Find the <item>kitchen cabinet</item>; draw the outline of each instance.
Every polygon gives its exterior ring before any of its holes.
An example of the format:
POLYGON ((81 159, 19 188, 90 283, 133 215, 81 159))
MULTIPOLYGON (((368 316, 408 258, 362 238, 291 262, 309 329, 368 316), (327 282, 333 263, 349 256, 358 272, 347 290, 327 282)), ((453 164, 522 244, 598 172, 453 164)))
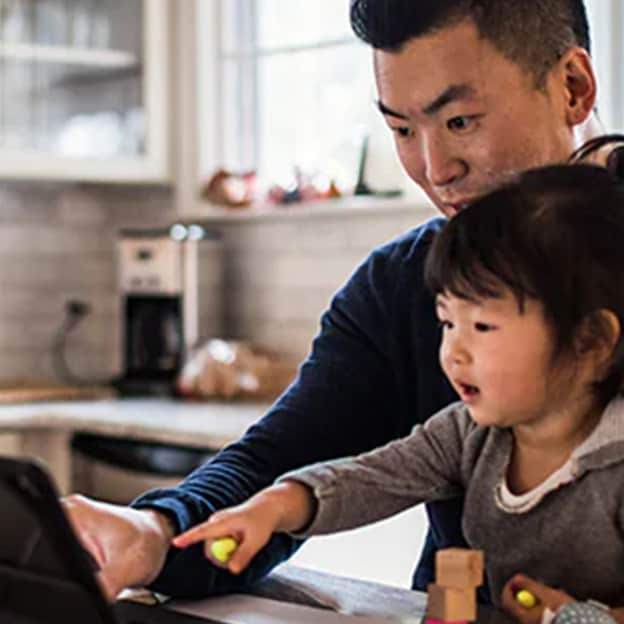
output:
POLYGON ((0 0, 0 178, 66 180, 111 182, 168 183, 171 176, 169 158, 169 0, 0 0))

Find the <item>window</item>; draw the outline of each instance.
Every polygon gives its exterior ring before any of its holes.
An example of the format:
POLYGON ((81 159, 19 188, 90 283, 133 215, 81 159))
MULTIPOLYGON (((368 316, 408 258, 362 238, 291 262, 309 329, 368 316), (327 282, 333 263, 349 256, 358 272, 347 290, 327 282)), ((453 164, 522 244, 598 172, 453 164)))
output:
POLYGON ((624 48, 622 42, 622 32, 624 28, 624 4, 619 0, 585 0, 590 21, 592 45, 592 56, 598 80, 598 110, 606 131, 624 131, 624 76, 621 71, 624 48))
POLYGON ((339 0, 217 0, 218 4, 218 20, 221 24, 217 55, 216 72, 221 91, 218 161, 235 170, 256 169, 263 182, 287 184, 294 179, 295 166, 309 176, 321 175, 334 179, 343 188, 354 185, 360 150, 372 116, 376 116, 370 52, 351 32, 348 16, 348 2, 339 0))
MULTIPOLYGON (((197 0, 202 13, 200 19, 200 60, 202 64, 204 89, 211 91, 200 105, 200 118, 203 125, 201 174, 205 178, 221 165, 235 171, 256 169, 263 183, 288 185, 293 179, 296 166, 309 175, 319 174, 335 179, 341 189, 348 190, 355 183, 360 152, 365 136, 370 135, 375 147, 370 154, 375 158, 373 186, 380 188, 401 187, 409 192, 415 191, 414 185, 408 182, 397 162, 391 138, 374 106, 375 97, 370 50, 353 36, 348 19, 348 0, 197 0)), ((599 113, 608 131, 624 131, 624 74, 620 71, 624 49, 621 36, 624 25, 624 4, 619 0, 586 0, 592 30, 593 58, 599 81, 599 113)))

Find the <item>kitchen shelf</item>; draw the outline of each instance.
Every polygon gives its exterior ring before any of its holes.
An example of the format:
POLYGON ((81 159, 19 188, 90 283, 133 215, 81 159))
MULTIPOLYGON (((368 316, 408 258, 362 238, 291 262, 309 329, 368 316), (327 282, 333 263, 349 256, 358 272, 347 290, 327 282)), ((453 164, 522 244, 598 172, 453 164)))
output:
POLYGON ((109 68, 114 69, 135 67, 139 65, 139 60, 136 55, 129 52, 118 50, 82 48, 60 46, 5 43, 0 41, 0 59, 61 64, 97 68, 109 68))
POLYGON ((340 198, 322 201, 308 201, 280 206, 255 206, 244 208, 225 208, 200 200, 195 205, 195 209, 184 216, 184 222, 213 223, 226 223, 252 221, 279 221, 295 219, 308 220, 330 218, 350 218, 362 216, 378 215, 382 212, 388 214, 419 214, 427 218, 439 215, 430 202, 422 193, 415 191, 409 195, 393 198, 344 196, 340 198))

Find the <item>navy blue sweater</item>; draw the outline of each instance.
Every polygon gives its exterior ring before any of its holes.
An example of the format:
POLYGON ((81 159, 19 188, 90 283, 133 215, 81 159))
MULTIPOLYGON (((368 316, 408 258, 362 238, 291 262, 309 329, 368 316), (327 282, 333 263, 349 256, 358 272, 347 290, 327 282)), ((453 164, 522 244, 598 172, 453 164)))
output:
MULTIPOLYGON (((135 501, 133 506, 155 508, 168 514, 182 531, 207 518, 214 510, 240 503, 287 471, 313 462, 360 453, 407 434, 414 427, 457 398, 438 365, 439 335, 432 297, 423 284, 424 261, 432 238, 446 221, 439 217, 372 252, 333 299, 321 322, 321 329, 297 379, 262 419, 252 426, 241 439, 222 450, 210 462, 194 471, 178 488, 152 491, 135 501)), ((293 553, 301 543, 278 533, 244 573, 237 577, 208 563, 199 545, 183 551, 171 550, 162 572, 151 588, 168 594, 183 597, 197 597, 240 589, 262 576, 293 553)), ((415 588, 424 589, 433 577, 433 556, 435 548, 463 544, 460 525, 462 501, 450 501, 427 506, 431 528, 425 549, 412 581, 415 588)))

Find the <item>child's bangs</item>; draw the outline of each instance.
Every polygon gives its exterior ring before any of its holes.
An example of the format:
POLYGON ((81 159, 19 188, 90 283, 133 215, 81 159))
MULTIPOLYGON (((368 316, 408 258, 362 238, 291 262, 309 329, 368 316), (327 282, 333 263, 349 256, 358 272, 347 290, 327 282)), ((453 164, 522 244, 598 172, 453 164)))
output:
POLYGON ((508 252, 501 248, 500 240, 492 240, 490 245, 474 245, 474 239, 460 236, 458 230, 453 231, 449 229, 438 236, 430 249, 425 268, 425 278, 427 285, 434 295, 446 293, 465 300, 476 301, 488 298, 501 298, 510 290, 518 302, 519 308, 523 311, 525 299, 535 296, 521 267, 515 266, 508 252))

